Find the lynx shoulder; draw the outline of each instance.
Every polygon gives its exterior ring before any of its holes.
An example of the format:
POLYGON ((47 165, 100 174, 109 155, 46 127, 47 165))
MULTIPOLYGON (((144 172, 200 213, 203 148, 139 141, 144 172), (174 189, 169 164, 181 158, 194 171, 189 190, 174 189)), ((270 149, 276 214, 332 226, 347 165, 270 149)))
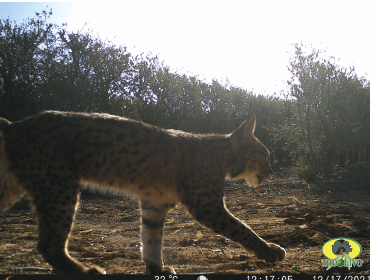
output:
POLYGON ((4 211, 26 193, 31 199, 32 210, 36 217, 39 230, 38 250, 47 262, 63 273, 104 273, 103 269, 97 267, 87 268, 67 254, 67 245, 73 222, 82 183, 94 184, 104 188, 128 192, 137 196, 141 202, 141 225, 143 249, 142 254, 147 273, 172 273, 173 269, 163 266, 162 255, 163 228, 167 212, 179 203, 183 203, 195 219, 208 228, 238 243, 248 251, 252 252, 259 258, 271 262, 282 261, 285 256, 285 250, 276 244, 268 243, 262 239, 245 224, 233 216, 226 208, 224 202, 224 179, 246 178, 250 184, 256 186, 263 180, 271 179, 273 173, 269 161, 269 151, 254 135, 256 121, 254 116, 245 122, 231 134, 224 135, 202 134, 193 134, 175 130, 166 130, 137 121, 106 114, 47 111, 17 122, 11 122, 0 118, 0 212, 4 211))

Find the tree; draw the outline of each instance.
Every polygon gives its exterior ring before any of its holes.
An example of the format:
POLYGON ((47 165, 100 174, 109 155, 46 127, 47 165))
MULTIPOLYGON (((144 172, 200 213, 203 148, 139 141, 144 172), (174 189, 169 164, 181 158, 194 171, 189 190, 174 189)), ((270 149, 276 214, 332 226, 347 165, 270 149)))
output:
POLYGON ((118 99, 118 96, 128 95, 132 78, 130 59, 131 55, 127 52, 125 47, 117 47, 109 42, 104 42, 98 38, 94 38, 90 33, 80 34, 82 33, 67 32, 65 25, 60 26, 46 23, 52 13, 44 11, 40 13, 36 13, 36 18, 29 19, 20 25, 13 24, 8 20, 0 21, 0 78, 5 81, 0 94, 0 114, 8 119, 15 120, 48 109, 74 111, 92 111, 111 112, 112 103, 110 99, 118 99))
POLYGON ((15 23, 13 27, 10 20, 0 20, 0 78, 5 82, 0 93, 0 114, 5 117, 11 120, 15 120, 35 113, 40 110, 40 102, 41 98, 40 93, 37 89, 42 77, 44 52, 43 49, 47 48, 53 37, 53 24, 48 24, 47 20, 53 12, 44 11, 41 13, 36 13, 36 18, 32 19, 19 25, 15 23))
POLYGON ((283 123, 279 128, 272 131, 276 141, 282 141, 286 143, 286 148, 296 154, 298 171, 306 179, 313 180, 319 176, 327 175, 330 171, 336 154, 340 156, 339 165, 345 164, 345 154, 348 150, 350 154, 369 147, 367 135, 369 131, 367 124, 369 117, 369 85, 364 78, 359 79, 355 73, 353 68, 347 69, 339 67, 335 64, 334 58, 320 58, 321 51, 312 49, 310 54, 304 54, 304 45, 295 45, 295 53, 293 58, 290 62, 289 70, 292 75, 291 79, 288 83, 290 89, 287 102, 290 102, 293 115, 285 118, 283 123))

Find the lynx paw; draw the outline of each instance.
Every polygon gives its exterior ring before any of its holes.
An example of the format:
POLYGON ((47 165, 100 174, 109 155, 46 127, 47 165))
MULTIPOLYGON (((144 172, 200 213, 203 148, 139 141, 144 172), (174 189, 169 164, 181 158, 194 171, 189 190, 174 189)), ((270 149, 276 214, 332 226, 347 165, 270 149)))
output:
POLYGON ((176 271, 171 267, 165 266, 161 267, 150 264, 147 264, 146 267, 146 273, 149 274, 168 274, 176 274, 176 271))
POLYGON ((175 270, 173 269, 175 268, 169 267, 163 267, 161 274, 170 274, 175 275, 177 274, 175 270))
POLYGON ((257 253, 256 256, 261 259, 263 259, 267 262, 279 262, 283 260, 284 260, 286 253, 285 249, 276 244, 272 243, 268 243, 268 247, 267 250, 257 253))
POLYGON ((84 273, 89 274, 106 274, 106 271, 103 269, 99 267, 95 266, 95 267, 90 268, 85 271, 84 273))

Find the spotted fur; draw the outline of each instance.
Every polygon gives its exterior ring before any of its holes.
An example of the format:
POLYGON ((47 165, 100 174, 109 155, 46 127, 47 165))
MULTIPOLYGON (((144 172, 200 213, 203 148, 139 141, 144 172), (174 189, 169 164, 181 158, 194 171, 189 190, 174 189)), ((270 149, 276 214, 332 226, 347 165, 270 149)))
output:
POLYGON ((67 244, 79 198, 80 187, 82 183, 99 185, 104 188, 129 192, 138 196, 141 200, 143 257, 147 273, 171 273, 172 269, 163 266, 162 257, 162 247, 163 229, 167 212, 179 203, 183 203, 195 219, 208 228, 242 245, 247 251, 251 251, 259 258, 270 262, 283 261, 286 251, 278 245, 266 242, 253 232, 251 228, 233 216, 226 208, 224 201, 224 179, 247 178, 250 184, 256 186, 263 180, 271 179, 273 173, 269 161, 269 153, 265 146, 254 136, 255 124, 255 116, 245 122, 233 133, 226 135, 198 135, 175 130, 166 130, 137 121, 106 114, 90 114, 49 111, 12 123, 4 119, 0 119, 0 212, 4 211, 26 193, 31 199, 32 210, 35 215, 39 229, 38 251, 42 254, 45 260, 58 270, 65 273, 104 273, 103 269, 97 267, 87 268, 70 256, 67 251, 67 244))

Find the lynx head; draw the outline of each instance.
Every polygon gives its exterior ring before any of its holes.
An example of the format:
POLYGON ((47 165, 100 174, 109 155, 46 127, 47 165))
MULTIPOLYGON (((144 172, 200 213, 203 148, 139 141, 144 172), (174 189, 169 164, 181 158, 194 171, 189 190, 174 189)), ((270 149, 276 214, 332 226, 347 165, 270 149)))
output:
POLYGON ((229 135, 229 140, 234 156, 234 160, 228 172, 227 178, 238 179, 246 178, 250 184, 250 185, 255 186, 259 185, 264 180, 269 180, 273 175, 273 171, 270 165, 270 154, 268 150, 261 141, 258 140, 254 135, 256 120, 255 116, 253 116, 248 120, 241 124, 239 128, 229 135))

